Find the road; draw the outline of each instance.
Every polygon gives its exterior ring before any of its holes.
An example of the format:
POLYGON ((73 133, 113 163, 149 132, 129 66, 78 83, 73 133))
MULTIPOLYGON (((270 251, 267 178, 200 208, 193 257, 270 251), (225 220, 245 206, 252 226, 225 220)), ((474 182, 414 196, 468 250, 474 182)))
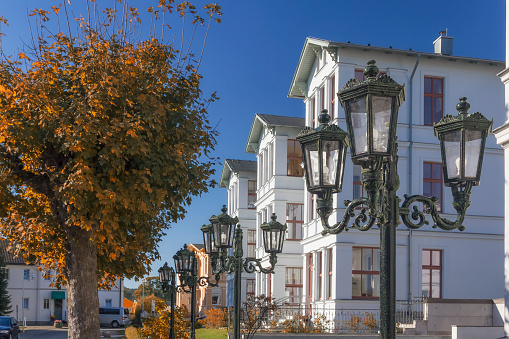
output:
MULTIPOLYGON (((27 326, 25 333, 21 333, 19 339, 67 339, 67 328, 55 328, 52 326, 27 326)), ((101 334, 107 331, 111 333, 111 338, 120 338, 124 336, 119 334, 121 330, 123 334, 123 329, 101 328, 101 334)))

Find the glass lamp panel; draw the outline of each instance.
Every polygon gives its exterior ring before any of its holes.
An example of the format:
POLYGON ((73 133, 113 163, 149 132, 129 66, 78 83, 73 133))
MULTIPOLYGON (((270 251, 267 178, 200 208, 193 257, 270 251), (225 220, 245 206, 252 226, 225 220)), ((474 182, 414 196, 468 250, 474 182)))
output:
POLYGON ((312 187, 320 185, 319 177, 320 173, 319 162, 318 140, 311 142, 305 144, 306 160, 307 164, 306 169, 306 174, 308 178, 310 187, 312 187))
POLYGON ((444 140, 445 160, 447 168, 447 173, 448 179, 459 178, 460 174, 460 137, 461 133, 458 129, 457 130, 444 133, 444 140))
POLYGON ((209 231, 205 231, 207 232, 203 232, 204 248, 206 254, 210 254, 211 252, 211 232, 209 231))
POLYGON ((481 149, 482 131, 473 131, 467 130, 465 136, 465 177, 471 177, 475 178, 477 175, 478 166, 481 149))
POLYGON ((376 152, 381 152, 385 153, 388 152, 388 143, 390 127, 392 99, 391 97, 382 97, 374 96, 372 99, 372 109, 374 118, 373 131, 373 150, 376 152))
POLYGON ((323 141, 323 152, 322 156, 323 164, 323 185, 333 185, 337 186, 336 179, 337 181, 337 173, 339 169, 340 164, 338 163, 339 159, 339 153, 340 141, 323 141))
POLYGON ((367 118, 366 99, 367 98, 363 97, 351 101, 350 106, 351 122, 353 131, 355 152, 353 153, 358 154, 368 152, 367 118))

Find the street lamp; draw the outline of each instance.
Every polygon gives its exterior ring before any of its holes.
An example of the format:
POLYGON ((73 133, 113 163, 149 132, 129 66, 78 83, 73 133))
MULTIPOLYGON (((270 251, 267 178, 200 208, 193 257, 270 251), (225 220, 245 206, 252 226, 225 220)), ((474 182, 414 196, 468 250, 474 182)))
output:
POLYGON ((234 218, 228 215, 226 206, 224 204, 220 215, 213 215, 209 220, 211 225, 203 225, 201 229, 204 237, 204 246, 206 253, 210 255, 213 266, 213 274, 219 274, 225 272, 230 273, 234 273, 234 316, 233 335, 235 339, 240 339, 241 287, 242 289, 241 278, 242 271, 249 273, 257 271, 266 274, 274 273, 274 269, 277 262, 277 254, 282 252, 285 234, 287 226, 277 222, 277 218, 275 213, 272 214, 270 222, 261 224, 263 244, 266 253, 270 254, 269 259, 270 267, 266 268, 262 267, 261 259, 249 258, 243 259, 243 244, 242 246, 243 233, 238 222, 238 218, 234 218), (233 247, 233 256, 227 256, 227 250, 233 247), (234 234, 232 238, 232 230, 234 234))
POLYGON ((341 221, 331 226, 328 220, 333 211, 332 204, 332 193, 341 192, 341 182, 336 182, 332 188, 324 185, 313 186, 317 178, 326 177, 330 172, 338 173, 343 171, 344 157, 334 163, 336 168, 332 170, 325 165, 323 150, 314 146, 325 141, 323 130, 331 131, 342 144, 346 133, 336 126, 327 125, 330 119, 325 109, 320 116, 321 126, 314 130, 307 126, 297 137, 303 149, 305 174, 309 192, 317 195, 317 211, 321 219, 323 228, 322 234, 337 234, 347 229, 350 219, 358 212, 351 226, 363 231, 369 230, 376 222, 380 229, 380 338, 395 338, 396 274, 396 229, 401 215, 402 222, 411 229, 416 229, 428 223, 425 219, 424 213, 430 214, 434 222, 434 226, 444 230, 465 229, 462 224, 467 209, 470 205, 470 189, 479 183, 483 153, 486 138, 491 129, 492 122, 479 113, 468 114, 469 105, 463 96, 456 108, 461 113, 457 116, 446 115, 434 127, 435 133, 440 141, 445 185, 452 188, 453 206, 457 212, 457 219, 453 221, 440 217, 435 203, 439 198, 420 195, 409 196, 405 194, 403 203, 399 206, 400 199, 395 195, 399 185, 396 129, 397 125, 398 108, 404 100, 404 88, 387 75, 380 75, 374 60, 370 60, 364 72, 367 79, 363 81, 352 79, 337 93, 345 114, 352 163, 362 166, 362 185, 368 196, 345 201, 346 210, 341 221), (317 161, 308 161, 312 157, 310 149, 316 150, 321 158, 317 161), (416 206, 410 212, 410 206, 417 202, 425 204, 424 211, 416 206), (367 207, 356 211, 360 204, 367 207))
POLYGON ((175 297, 176 289, 175 272, 173 268, 169 267, 166 262, 158 271, 159 275, 159 279, 162 285, 162 289, 164 293, 170 292, 170 305, 171 309, 170 320, 170 334, 169 339, 175 339, 174 322, 175 297))
POLYGON ((220 274, 215 274, 215 278, 216 282, 213 284, 207 276, 197 277, 197 272, 196 257, 194 253, 188 249, 187 245, 185 243, 183 248, 177 251, 173 258, 175 262, 176 272, 179 276, 180 284, 175 288, 180 292, 191 293, 191 309, 190 314, 191 320, 190 339, 195 339, 195 324, 196 318, 195 314, 196 300, 196 286, 218 286, 218 282, 220 278, 220 274))

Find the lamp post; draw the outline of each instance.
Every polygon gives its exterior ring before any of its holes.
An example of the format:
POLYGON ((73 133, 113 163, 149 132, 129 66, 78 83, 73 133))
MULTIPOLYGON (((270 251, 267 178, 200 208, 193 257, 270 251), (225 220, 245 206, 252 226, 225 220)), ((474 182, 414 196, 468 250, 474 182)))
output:
POLYGON ((160 281, 162 285, 162 289, 164 293, 170 292, 170 305, 171 309, 170 320, 170 332, 169 339, 175 339, 174 322, 175 297, 176 289, 175 272, 173 268, 168 266, 167 262, 158 270, 159 276, 160 281))
POLYGON ((190 314, 191 320, 190 339, 195 339, 195 324, 196 318, 195 314, 196 302, 196 286, 218 286, 218 282, 220 278, 219 274, 215 275, 216 282, 212 283, 207 276, 197 277, 197 272, 196 257, 194 253, 188 249, 185 243, 184 247, 178 251, 173 257, 175 262, 176 272, 179 275, 179 279, 181 284, 176 286, 176 290, 180 292, 191 293, 191 306, 190 314))
POLYGON ((233 218, 227 214, 227 208, 223 204, 222 213, 216 216, 214 214, 209 220, 211 225, 203 225, 201 229, 203 233, 205 252, 211 256, 211 262, 214 274, 219 274, 223 272, 234 273, 234 316, 233 335, 235 339, 240 339, 240 321, 241 299, 241 288, 242 290, 241 277, 242 271, 249 273, 257 271, 266 274, 274 273, 274 269, 277 262, 277 254, 282 252, 284 237, 287 226, 277 222, 277 218, 275 213, 272 214, 270 222, 261 224, 262 235, 264 248, 266 253, 270 254, 269 259, 270 267, 266 268, 262 267, 262 259, 249 258, 243 259, 243 244, 242 246, 243 233, 238 222, 238 218, 233 218), (233 247, 233 255, 227 256, 227 250, 233 247))
POLYGON ((378 76, 379 70, 374 60, 370 60, 364 71, 367 81, 352 79, 337 94, 344 109, 348 133, 333 125, 329 125, 330 117, 324 109, 319 118, 321 124, 317 129, 306 128, 296 137, 302 146, 306 179, 309 192, 317 195, 317 211, 324 229, 321 235, 336 234, 348 229, 350 219, 355 216, 357 206, 363 205, 351 226, 363 231, 369 230, 376 222, 380 230, 380 338, 395 338, 396 278, 396 228, 399 223, 399 217, 408 228, 415 229, 427 224, 424 213, 431 215, 435 226, 444 230, 465 229, 462 223, 470 203, 471 187, 479 184, 486 135, 491 131, 492 122, 479 113, 468 114, 469 105, 463 96, 456 107, 459 112, 458 116, 445 115, 434 127, 435 134, 440 141, 445 186, 452 188, 453 206, 457 212, 457 219, 453 221, 440 217, 435 204, 439 198, 420 195, 409 196, 405 194, 403 204, 396 194, 399 186, 396 126, 399 107, 404 100, 404 88, 387 75, 378 76), (341 192, 346 146, 349 145, 353 164, 362 166, 362 184, 368 196, 345 202, 346 210, 341 221, 331 226, 328 220, 333 211, 332 194, 341 192), (423 203, 425 210, 418 208, 414 203, 423 203))

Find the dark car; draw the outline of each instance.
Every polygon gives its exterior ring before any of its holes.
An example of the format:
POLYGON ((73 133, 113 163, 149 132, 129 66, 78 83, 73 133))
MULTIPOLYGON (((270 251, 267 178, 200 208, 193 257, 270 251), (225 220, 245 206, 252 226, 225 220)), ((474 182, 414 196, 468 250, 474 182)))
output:
POLYGON ((5 339, 3 338, 14 339, 18 339, 19 333, 19 327, 15 318, 7 316, 0 316, 0 338, 5 339))

